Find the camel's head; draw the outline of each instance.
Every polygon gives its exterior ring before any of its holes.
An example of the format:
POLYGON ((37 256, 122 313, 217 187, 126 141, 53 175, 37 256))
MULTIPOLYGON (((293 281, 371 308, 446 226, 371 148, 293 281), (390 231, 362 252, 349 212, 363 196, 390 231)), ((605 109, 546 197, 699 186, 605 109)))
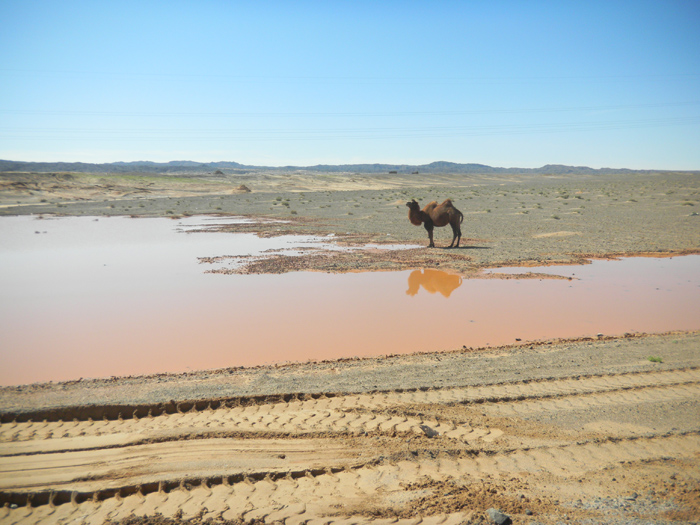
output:
POLYGON ((423 223, 423 219, 418 202, 417 203, 414 198, 413 200, 406 203, 406 205, 409 209, 408 215, 410 222, 414 225, 419 226, 423 223))

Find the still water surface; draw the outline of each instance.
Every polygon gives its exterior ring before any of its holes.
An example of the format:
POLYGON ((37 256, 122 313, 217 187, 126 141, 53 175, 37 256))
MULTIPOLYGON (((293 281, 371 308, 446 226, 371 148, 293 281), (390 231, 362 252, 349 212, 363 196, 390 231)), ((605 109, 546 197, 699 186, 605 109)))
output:
POLYGON ((700 329, 700 255, 662 259, 643 258, 595 262, 585 266, 503 270, 547 272, 572 276, 573 280, 509 279, 465 279, 434 270, 340 274, 302 272, 280 275, 223 275, 203 273, 212 266, 197 263, 200 256, 262 254, 265 250, 316 247, 338 249, 328 238, 286 237, 263 239, 251 234, 185 233, 187 229, 208 219, 50 218, 0 217, 0 385, 10 385, 41 381, 154 373, 347 357, 444 350, 559 337, 700 329))

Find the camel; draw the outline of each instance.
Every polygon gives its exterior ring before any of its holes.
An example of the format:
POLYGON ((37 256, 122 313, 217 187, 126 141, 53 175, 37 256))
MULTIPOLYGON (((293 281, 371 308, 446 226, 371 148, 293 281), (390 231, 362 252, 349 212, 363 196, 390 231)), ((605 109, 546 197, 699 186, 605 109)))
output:
POLYGON ((417 226, 423 225, 428 233, 430 242, 428 247, 435 247, 433 236, 433 231, 434 227, 441 227, 450 224, 453 232, 453 238, 451 243, 448 248, 459 247, 461 236, 461 224, 463 220, 463 214, 453 206, 451 199, 447 199, 439 205, 436 201, 432 201, 421 210, 417 201, 414 199, 405 204, 409 209, 408 217, 411 223, 417 226))

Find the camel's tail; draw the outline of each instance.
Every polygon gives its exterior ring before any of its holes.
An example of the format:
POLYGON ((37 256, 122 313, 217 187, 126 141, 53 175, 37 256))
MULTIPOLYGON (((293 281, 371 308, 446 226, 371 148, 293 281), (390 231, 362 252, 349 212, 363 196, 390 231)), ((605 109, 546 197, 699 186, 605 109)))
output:
POLYGON ((460 214, 460 225, 463 222, 464 216, 462 212, 458 210, 460 214))

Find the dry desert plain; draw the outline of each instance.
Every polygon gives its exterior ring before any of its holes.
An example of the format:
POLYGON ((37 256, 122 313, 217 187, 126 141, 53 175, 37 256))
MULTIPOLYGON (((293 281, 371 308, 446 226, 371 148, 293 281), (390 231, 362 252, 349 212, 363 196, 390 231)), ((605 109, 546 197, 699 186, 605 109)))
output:
MULTIPOLYGON (((334 523, 469 524, 503 522, 542 524, 568 523, 653 524, 700 522, 700 331, 657 334, 605 334, 573 340, 525 341, 512 346, 396 356, 356 359, 28 385, 0 388, 0 523, 334 523)), ((606 175, 387 175, 258 172, 191 176, 5 173, 0 176, 0 215, 33 214, 167 216, 222 214, 280 218, 286 222, 228 225, 225 229, 271 235, 286 233, 333 233, 339 243, 428 244, 425 231, 408 223, 405 201, 451 198, 465 215, 461 249, 444 250, 451 237, 447 228, 436 230, 437 249, 420 248, 398 251, 358 251, 270 258, 247 265, 242 271, 256 273, 314 270, 330 272, 438 268, 468 277, 487 267, 583 262, 587 257, 700 254, 700 176, 695 173, 639 173, 606 175)))

